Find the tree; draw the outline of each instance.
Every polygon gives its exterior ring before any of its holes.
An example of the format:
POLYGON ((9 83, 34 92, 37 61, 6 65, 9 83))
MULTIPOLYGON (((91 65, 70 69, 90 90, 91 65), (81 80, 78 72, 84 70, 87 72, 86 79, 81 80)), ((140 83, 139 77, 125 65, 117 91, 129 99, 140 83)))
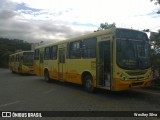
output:
POLYGON ((160 86, 160 75, 159 77, 160 73, 160 29, 158 33, 151 32, 150 40, 151 48, 151 59, 152 71, 154 80, 153 84, 155 85, 159 84, 160 86))
POLYGON ((102 30, 108 29, 109 28, 116 27, 116 24, 115 23, 109 24, 106 22, 105 23, 101 23, 99 28, 97 28, 99 29, 93 32, 96 32, 102 30))
POLYGON ((14 53, 17 49, 26 50, 31 50, 31 44, 26 42, 22 40, 15 39, 1 38, 0 39, 0 67, 8 67, 8 58, 10 54, 14 53))
POLYGON ((154 55, 158 55, 156 54, 160 55, 160 29, 158 33, 155 33, 151 32, 150 41, 150 43, 152 48, 151 51, 152 49, 151 54, 154 55))
MULTIPOLYGON (((151 0, 149 1, 154 2, 155 5, 160 5, 160 0, 151 0)), ((159 11, 158 9, 157 14, 160 14, 160 10, 159 11)))
POLYGON ((152 3, 154 1, 156 5, 159 4, 160 4, 160 0, 150 0, 152 3))

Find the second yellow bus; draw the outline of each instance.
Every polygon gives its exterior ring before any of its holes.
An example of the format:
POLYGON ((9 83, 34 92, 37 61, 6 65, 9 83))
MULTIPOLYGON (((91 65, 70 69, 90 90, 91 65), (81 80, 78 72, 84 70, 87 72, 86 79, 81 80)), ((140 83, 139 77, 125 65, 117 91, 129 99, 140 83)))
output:
POLYGON ((32 51, 19 51, 14 53, 10 55, 9 56, 9 69, 14 73, 30 74, 34 74, 33 63, 34 56, 34 52, 32 51))

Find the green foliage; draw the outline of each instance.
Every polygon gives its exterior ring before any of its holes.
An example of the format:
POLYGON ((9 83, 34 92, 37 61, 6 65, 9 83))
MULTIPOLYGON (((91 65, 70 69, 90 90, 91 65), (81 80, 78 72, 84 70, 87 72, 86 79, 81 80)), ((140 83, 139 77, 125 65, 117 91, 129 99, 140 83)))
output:
POLYGON ((150 43, 152 47, 151 52, 152 57, 153 56, 159 54, 160 56, 160 29, 159 31, 156 35, 155 33, 154 36, 150 38, 150 43))
MULTIPOLYGON (((160 0, 151 0, 149 1, 154 2, 155 5, 160 5, 160 0)), ((158 9, 157 14, 160 14, 160 10, 159 11, 158 9)))
POLYGON ((150 41, 152 50, 151 48, 151 62, 152 68, 154 75, 153 73, 154 78, 156 75, 155 74, 156 72, 154 71, 158 71, 159 74, 160 72, 160 30, 159 33, 155 34, 152 36, 151 35, 150 41))
POLYGON ((155 3, 156 5, 159 4, 160 4, 160 0, 150 0, 150 1, 155 3))
POLYGON ((97 28, 99 29, 93 32, 96 32, 102 30, 109 29, 110 28, 117 27, 115 26, 116 24, 115 23, 109 24, 106 22, 105 23, 101 23, 99 28, 97 28))
POLYGON ((160 67, 160 55, 155 55, 151 57, 152 66, 156 66, 160 67))
POLYGON ((22 40, 15 39, 1 38, 0 39, 0 67, 4 68, 8 67, 8 63, 9 55, 13 53, 17 50, 19 49, 24 50, 31 50, 31 44, 26 42, 22 40))

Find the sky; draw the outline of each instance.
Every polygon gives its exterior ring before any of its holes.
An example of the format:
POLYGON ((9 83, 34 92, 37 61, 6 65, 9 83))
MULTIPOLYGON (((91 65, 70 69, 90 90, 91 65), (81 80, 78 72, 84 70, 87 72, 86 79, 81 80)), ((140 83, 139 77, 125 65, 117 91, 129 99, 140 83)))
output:
POLYGON ((53 42, 70 38, 74 37, 93 32, 93 31, 98 29, 99 25, 106 22, 110 24, 115 23, 117 27, 127 28, 131 28, 139 30, 149 29, 155 32, 160 28, 160 14, 155 13, 160 9, 160 5, 154 5, 154 2, 150 2, 150 0, 0 0, 0 37, 8 38, 13 39, 19 39, 24 40, 28 42, 35 43, 39 43, 40 41, 49 42, 53 42))

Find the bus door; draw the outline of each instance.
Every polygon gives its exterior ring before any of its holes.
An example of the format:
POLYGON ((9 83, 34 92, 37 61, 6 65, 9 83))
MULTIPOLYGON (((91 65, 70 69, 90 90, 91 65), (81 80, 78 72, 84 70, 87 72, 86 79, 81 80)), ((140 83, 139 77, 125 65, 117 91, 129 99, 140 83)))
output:
POLYGON ((22 72, 23 64, 23 58, 22 57, 24 56, 19 56, 19 64, 20 72, 22 72))
POLYGON ((20 66, 19 59, 19 55, 17 53, 16 58, 16 65, 15 63, 16 67, 16 72, 20 73, 19 72, 20 66))
POLYGON ((58 57, 58 73, 59 75, 58 76, 59 80, 63 80, 64 67, 65 61, 65 50, 66 49, 63 48, 59 49, 59 50, 58 54, 59 52, 58 57))
POLYGON ((107 41, 99 41, 98 44, 98 49, 97 53, 98 51, 97 66, 97 80, 98 80, 97 82, 98 86, 103 87, 106 89, 110 90, 111 82, 111 60, 110 56, 111 56, 110 42, 109 40, 107 41))
POLYGON ((44 69, 43 71, 44 67, 43 69, 44 63, 44 55, 43 51, 40 51, 40 60, 39 67, 40 65, 39 73, 40 75, 44 75, 44 69))

